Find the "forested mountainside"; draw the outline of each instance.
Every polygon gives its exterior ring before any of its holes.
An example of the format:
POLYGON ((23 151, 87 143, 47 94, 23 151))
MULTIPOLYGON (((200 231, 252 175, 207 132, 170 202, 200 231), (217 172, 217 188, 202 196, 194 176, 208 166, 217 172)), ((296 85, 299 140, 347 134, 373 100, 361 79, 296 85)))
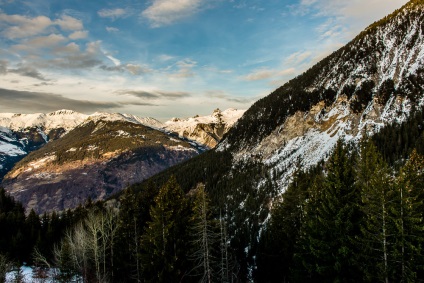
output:
MULTIPOLYGON (((228 196, 224 193, 236 184, 245 187, 244 193, 253 195, 248 186, 249 179, 238 178, 231 182, 229 176, 219 179, 218 175, 231 167, 223 153, 213 155, 212 150, 197 158, 196 167, 189 161, 169 169, 142 184, 134 185, 120 196, 119 203, 112 199, 105 203, 88 203, 71 211, 40 216, 32 211, 26 216, 22 206, 0 190, 0 227, 9 227, 0 236, 0 260, 10 267, 24 261, 34 266, 32 280, 49 279, 67 282, 76 276, 83 282, 200 282, 239 282, 248 279, 257 282, 307 282, 328 281, 355 282, 392 280, 396 282, 408 279, 417 283, 424 278, 421 262, 423 255, 420 244, 424 238, 422 228, 424 161, 424 121, 422 112, 418 112, 403 123, 389 126, 361 144, 359 148, 339 142, 326 163, 322 162, 306 171, 297 169, 291 184, 278 201, 274 201, 267 225, 263 226, 259 238, 246 224, 258 221, 256 198, 243 203, 243 209, 232 210, 242 198, 233 199, 234 194, 228 196), (214 188, 207 193, 201 181, 194 186, 196 179, 205 181, 214 188), (249 243, 253 262, 249 262, 245 245, 249 243), (387 236, 382 231, 382 224, 387 222, 387 236), (193 172, 192 178, 187 178, 187 169, 193 172), (381 204, 387 205, 387 210, 381 210, 381 204), (386 248, 387 261, 382 260, 386 248)), ((251 167, 244 177, 254 174, 262 174, 251 167)))
POLYGON ((217 147, 132 186, 101 204, 63 238, 54 259, 62 276, 79 276, 86 282, 110 281, 141 282, 363 282, 419 282, 424 280, 422 244, 424 240, 423 230, 424 138, 423 104, 424 34, 424 0, 414 0, 384 19, 372 25, 345 46, 252 106, 227 134, 217 147), (93 247, 103 247, 103 252, 94 252, 93 247))
MULTIPOLYGON (((422 116, 419 116, 424 102, 423 90, 424 46, 423 37, 424 1, 410 1, 407 5, 380 21, 373 24, 344 47, 335 52, 301 75, 254 104, 225 136, 216 149, 155 176, 152 180, 160 186, 174 173, 180 185, 187 191, 195 187, 197 183, 204 182, 213 204, 225 217, 232 240, 234 251, 240 265, 241 273, 250 278, 257 266, 258 244, 269 221, 271 212, 291 183, 296 170, 310 170, 330 157, 340 138, 358 149, 360 141, 381 131, 383 138, 379 140, 376 135, 374 141, 393 167, 398 168, 409 158, 412 148, 421 147, 422 135, 422 116)), ((141 191, 144 185, 136 186, 141 191)))
POLYGON ((170 135, 143 125, 120 120, 110 121, 101 118, 88 120, 60 139, 50 142, 43 147, 31 153, 19 162, 15 166, 5 177, 3 181, 4 188, 18 201, 22 202, 27 211, 33 209, 38 213, 54 210, 58 211, 75 207, 84 202, 89 198, 93 200, 101 200, 133 183, 141 181, 171 166, 197 155, 205 149, 170 135))

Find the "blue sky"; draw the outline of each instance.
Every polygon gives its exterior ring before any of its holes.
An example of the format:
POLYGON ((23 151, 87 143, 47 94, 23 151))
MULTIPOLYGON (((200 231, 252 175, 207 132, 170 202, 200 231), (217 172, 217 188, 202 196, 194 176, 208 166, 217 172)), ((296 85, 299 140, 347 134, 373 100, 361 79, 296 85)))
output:
POLYGON ((141 116, 149 116, 164 120, 171 118, 208 114, 215 108, 225 109, 230 107, 244 109, 317 62, 346 43, 367 26, 405 4, 406 0, 158 0, 122 0, 118 1, 78 0, 34 0, 30 1, 12 0, 0 0, 0 112, 17 112, 21 113, 48 112, 64 108, 86 113, 98 111, 129 113, 141 116))

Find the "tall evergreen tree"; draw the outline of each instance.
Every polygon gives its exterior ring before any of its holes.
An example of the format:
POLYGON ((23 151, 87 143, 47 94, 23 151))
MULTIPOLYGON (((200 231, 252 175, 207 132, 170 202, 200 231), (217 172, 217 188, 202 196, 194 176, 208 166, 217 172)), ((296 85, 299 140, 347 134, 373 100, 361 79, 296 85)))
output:
POLYGON ((361 256, 366 280, 372 282, 376 281, 388 283, 393 266, 393 252, 392 248, 394 243, 394 218, 393 211, 396 210, 390 169, 377 152, 376 148, 370 141, 362 142, 360 156, 356 168, 356 187, 361 191, 361 207, 364 217, 361 226, 362 235, 359 237, 362 250, 361 256))
POLYGON ((354 185, 354 177, 352 165, 354 157, 350 152, 350 148, 341 141, 339 141, 327 163, 327 175, 321 187, 314 193, 314 199, 306 209, 305 221, 301 231, 300 248, 300 253, 305 268, 309 271, 308 280, 331 282, 357 282, 361 272, 355 256, 359 252, 354 240, 359 234, 359 228, 360 212, 357 205, 360 196, 354 185))
POLYGON ((396 221, 396 236, 394 256, 395 258, 395 268, 393 272, 393 279, 399 282, 417 282, 417 271, 423 270, 423 253, 420 249, 424 243, 424 221, 423 223, 424 211, 423 199, 424 193, 424 158, 414 150, 406 164, 401 168, 399 176, 396 183, 397 207, 395 211, 396 221))
POLYGON ((176 179, 173 175, 168 182, 160 189, 159 193, 155 199, 155 203, 150 212, 151 220, 146 228, 141 240, 143 273, 144 279, 149 282, 180 282, 184 276, 188 274, 189 268, 187 262, 189 247, 188 235, 189 213, 189 206, 181 187, 176 183, 176 179))

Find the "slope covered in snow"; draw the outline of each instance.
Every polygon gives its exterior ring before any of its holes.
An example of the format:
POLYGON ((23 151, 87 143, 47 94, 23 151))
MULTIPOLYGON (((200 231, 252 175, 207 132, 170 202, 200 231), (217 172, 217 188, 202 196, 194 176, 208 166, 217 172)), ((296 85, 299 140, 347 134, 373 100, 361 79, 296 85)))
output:
POLYGON ((15 131, 29 128, 38 127, 44 131, 48 133, 52 129, 62 128, 68 131, 74 128, 81 123, 89 116, 84 114, 75 112, 71 110, 59 110, 47 114, 41 113, 29 114, 7 113, 0 113, 0 126, 5 127, 11 129, 15 131))
POLYGON ((181 137, 187 138, 195 141, 201 144, 203 144, 211 148, 215 147, 222 138, 225 133, 231 128, 240 117, 244 114, 245 110, 240 110, 231 108, 223 111, 216 109, 211 115, 203 116, 198 116, 198 115, 186 119, 174 118, 169 121, 165 122, 162 128, 168 131, 177 133, 181 137))

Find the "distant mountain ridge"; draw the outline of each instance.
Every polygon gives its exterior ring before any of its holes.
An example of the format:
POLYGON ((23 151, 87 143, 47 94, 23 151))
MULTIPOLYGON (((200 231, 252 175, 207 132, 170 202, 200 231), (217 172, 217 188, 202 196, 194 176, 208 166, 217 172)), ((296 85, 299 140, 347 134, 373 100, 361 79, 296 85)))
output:
POLYGON ((118 192, 126 186, 143 180, 165 169, 195 156, 213 146, 220 140, 222 136, 244 111, 231 109, 225 111, 215 110, 213 115, 186 119, 175 119, 164 124, 153 118, 142 118, 129 114, 97 112, 89 116, 69 110, 61 110, 46 114, 22 114, 0 113, 0 178, 4 177, 2 184, 8 192, 25 205, 27 209, 32 208, 41 213, 48 210, 60 210, 74 207, 90 197, 94 200, 103 199, 112 194, 118 192))

